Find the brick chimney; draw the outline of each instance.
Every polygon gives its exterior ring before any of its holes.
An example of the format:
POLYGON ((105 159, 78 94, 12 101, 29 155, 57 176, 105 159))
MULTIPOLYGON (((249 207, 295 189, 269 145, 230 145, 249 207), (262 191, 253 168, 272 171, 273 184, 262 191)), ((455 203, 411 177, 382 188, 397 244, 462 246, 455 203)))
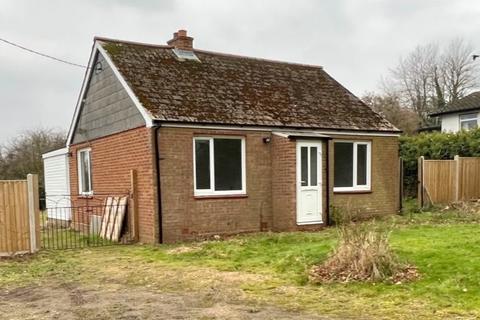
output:
POLYGON ((173 34, 173 39, 167 41, 167 44, 174 47, 174 48, 182 50, 193 50, 193 38, 188 36, 187 35, 187 31, 185 30, 179 30, 173 34))

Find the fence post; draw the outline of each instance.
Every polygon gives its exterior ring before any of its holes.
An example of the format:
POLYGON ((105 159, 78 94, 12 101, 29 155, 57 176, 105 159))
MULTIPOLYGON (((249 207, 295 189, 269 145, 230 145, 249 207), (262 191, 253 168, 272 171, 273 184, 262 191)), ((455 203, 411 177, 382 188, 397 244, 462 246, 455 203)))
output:
POLYGON ((33 253, 39 250, 40 243, 40 223, 39 200, 39 196, 38 175, 34 174, 28 174, 27 177, 28 203, 29 219, 30 241, 30 252, 33 253))
POLYGON ((424 162, 424 156, 422 156, 418 158, 418 169, 417 167, 418 175, 418 204, 420 208, 423 208, 424 204, 424 185, 423 176, 424 166, 423 168, 424 162))
POLYGON ((460 157, 457 155, 454 156, 455 166, 455 193, 454 198, 455 202, 458 202, 460 199, 460 182, 461 178, 460 171, 460 157))
POLYGON ((136 170, 130 170, 130 175, 131 189, 130 193, 131 205, 130 209, 131 223, 132 237, 135 242, 139 241, 138 215, 138 201, 137 178, 137 174, 136 170))
POLYGON ((399 211, 401 211, 403 207, 404 187, 404 169, 403 158, 401 157, 399 157, 399 211))

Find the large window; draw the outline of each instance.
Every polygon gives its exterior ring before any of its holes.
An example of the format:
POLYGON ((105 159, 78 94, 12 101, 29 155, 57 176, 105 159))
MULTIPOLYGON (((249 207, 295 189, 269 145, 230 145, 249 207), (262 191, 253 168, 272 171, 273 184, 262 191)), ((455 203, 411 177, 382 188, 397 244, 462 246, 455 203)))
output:
POLYGON ((77 159, 78 171, 78 177, 79 193, 83 195, 91 195, 93 192, 92 185, 91 162, 91 149, 83 149, 78 151, 77 159))
POLYGON ((478 127, 478 117, 477 113, 472 113, 468 114, 464 114, 460 115, 460 129, 463 130, 469 130, 474 129, 478 127))
POLYGON ((338 141, 334 143, 334 191, 366 191, 370 190, 370 177, 371 147, 370 142, 356 142, 338 141))
POLYGON ((194 183, 195 195, 201 196, 204 195, 216 195, 245 194, 246 190, 245 184, 245 142, 243 138, 235 137, 194 137, 194 183))

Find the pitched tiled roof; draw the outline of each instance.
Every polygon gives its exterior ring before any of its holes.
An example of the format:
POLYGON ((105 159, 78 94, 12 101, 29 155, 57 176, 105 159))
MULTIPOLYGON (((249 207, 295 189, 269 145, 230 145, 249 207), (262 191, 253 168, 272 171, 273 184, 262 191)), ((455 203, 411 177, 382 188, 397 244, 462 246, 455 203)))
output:
POLYGON ((439 115, 467 111, 471 110, 480 109, 480 91, 469 94, 465 97, 447 105, 444 110, 430 114, 430 116, 437 116, 439 115))
POLYGON ((366 105, 327 74, 321 67, 281 62, 216 53, 199 50, 194 51, 200 62, 191 60, 179 61, 171 47, 150 45, 105 39, 99 41, 139 100, 153 118, 162 121, 189 123, 268 126, 317 129, 337 129, 383 131, 399 131, 393 125, 366 105))

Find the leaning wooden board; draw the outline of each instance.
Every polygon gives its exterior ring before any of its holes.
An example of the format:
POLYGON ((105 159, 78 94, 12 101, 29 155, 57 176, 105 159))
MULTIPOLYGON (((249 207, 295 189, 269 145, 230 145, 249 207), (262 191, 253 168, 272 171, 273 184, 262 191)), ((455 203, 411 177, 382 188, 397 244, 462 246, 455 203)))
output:
POLYGON ((107 197, 104 201, 104 210, 100 231, 100 237, 103 238, 107 238, 107 227, 109 223, 110 217, 110 213, 112 205, 113 198, 111 197, 107 197))
POLYGON ((105 210, 103 215, 102 222, 100 230, 100 237, 112 241, 120 241, 121 231, 122 227, 125 216, 127 204, 127 197, 107 197, 105 200, 105 210))
POLYGON ((117 241, 117 243, 120 239, 123 222, 125 217, 127 202, 127 197, 121 197, 117 203, 116 217, 114 221, 112 230, 111 239, 113 241, 117 241))
POLYGON ((112 240, 112 235, 113 227, 115 223, 117 217, 116 217, 118 209, 118 197, 113 197, 112 201, 111 202, 110 210, 106 209, 109 214, 108 225, 107 223, 106 230, 105 239, 110 240, 112 240))

